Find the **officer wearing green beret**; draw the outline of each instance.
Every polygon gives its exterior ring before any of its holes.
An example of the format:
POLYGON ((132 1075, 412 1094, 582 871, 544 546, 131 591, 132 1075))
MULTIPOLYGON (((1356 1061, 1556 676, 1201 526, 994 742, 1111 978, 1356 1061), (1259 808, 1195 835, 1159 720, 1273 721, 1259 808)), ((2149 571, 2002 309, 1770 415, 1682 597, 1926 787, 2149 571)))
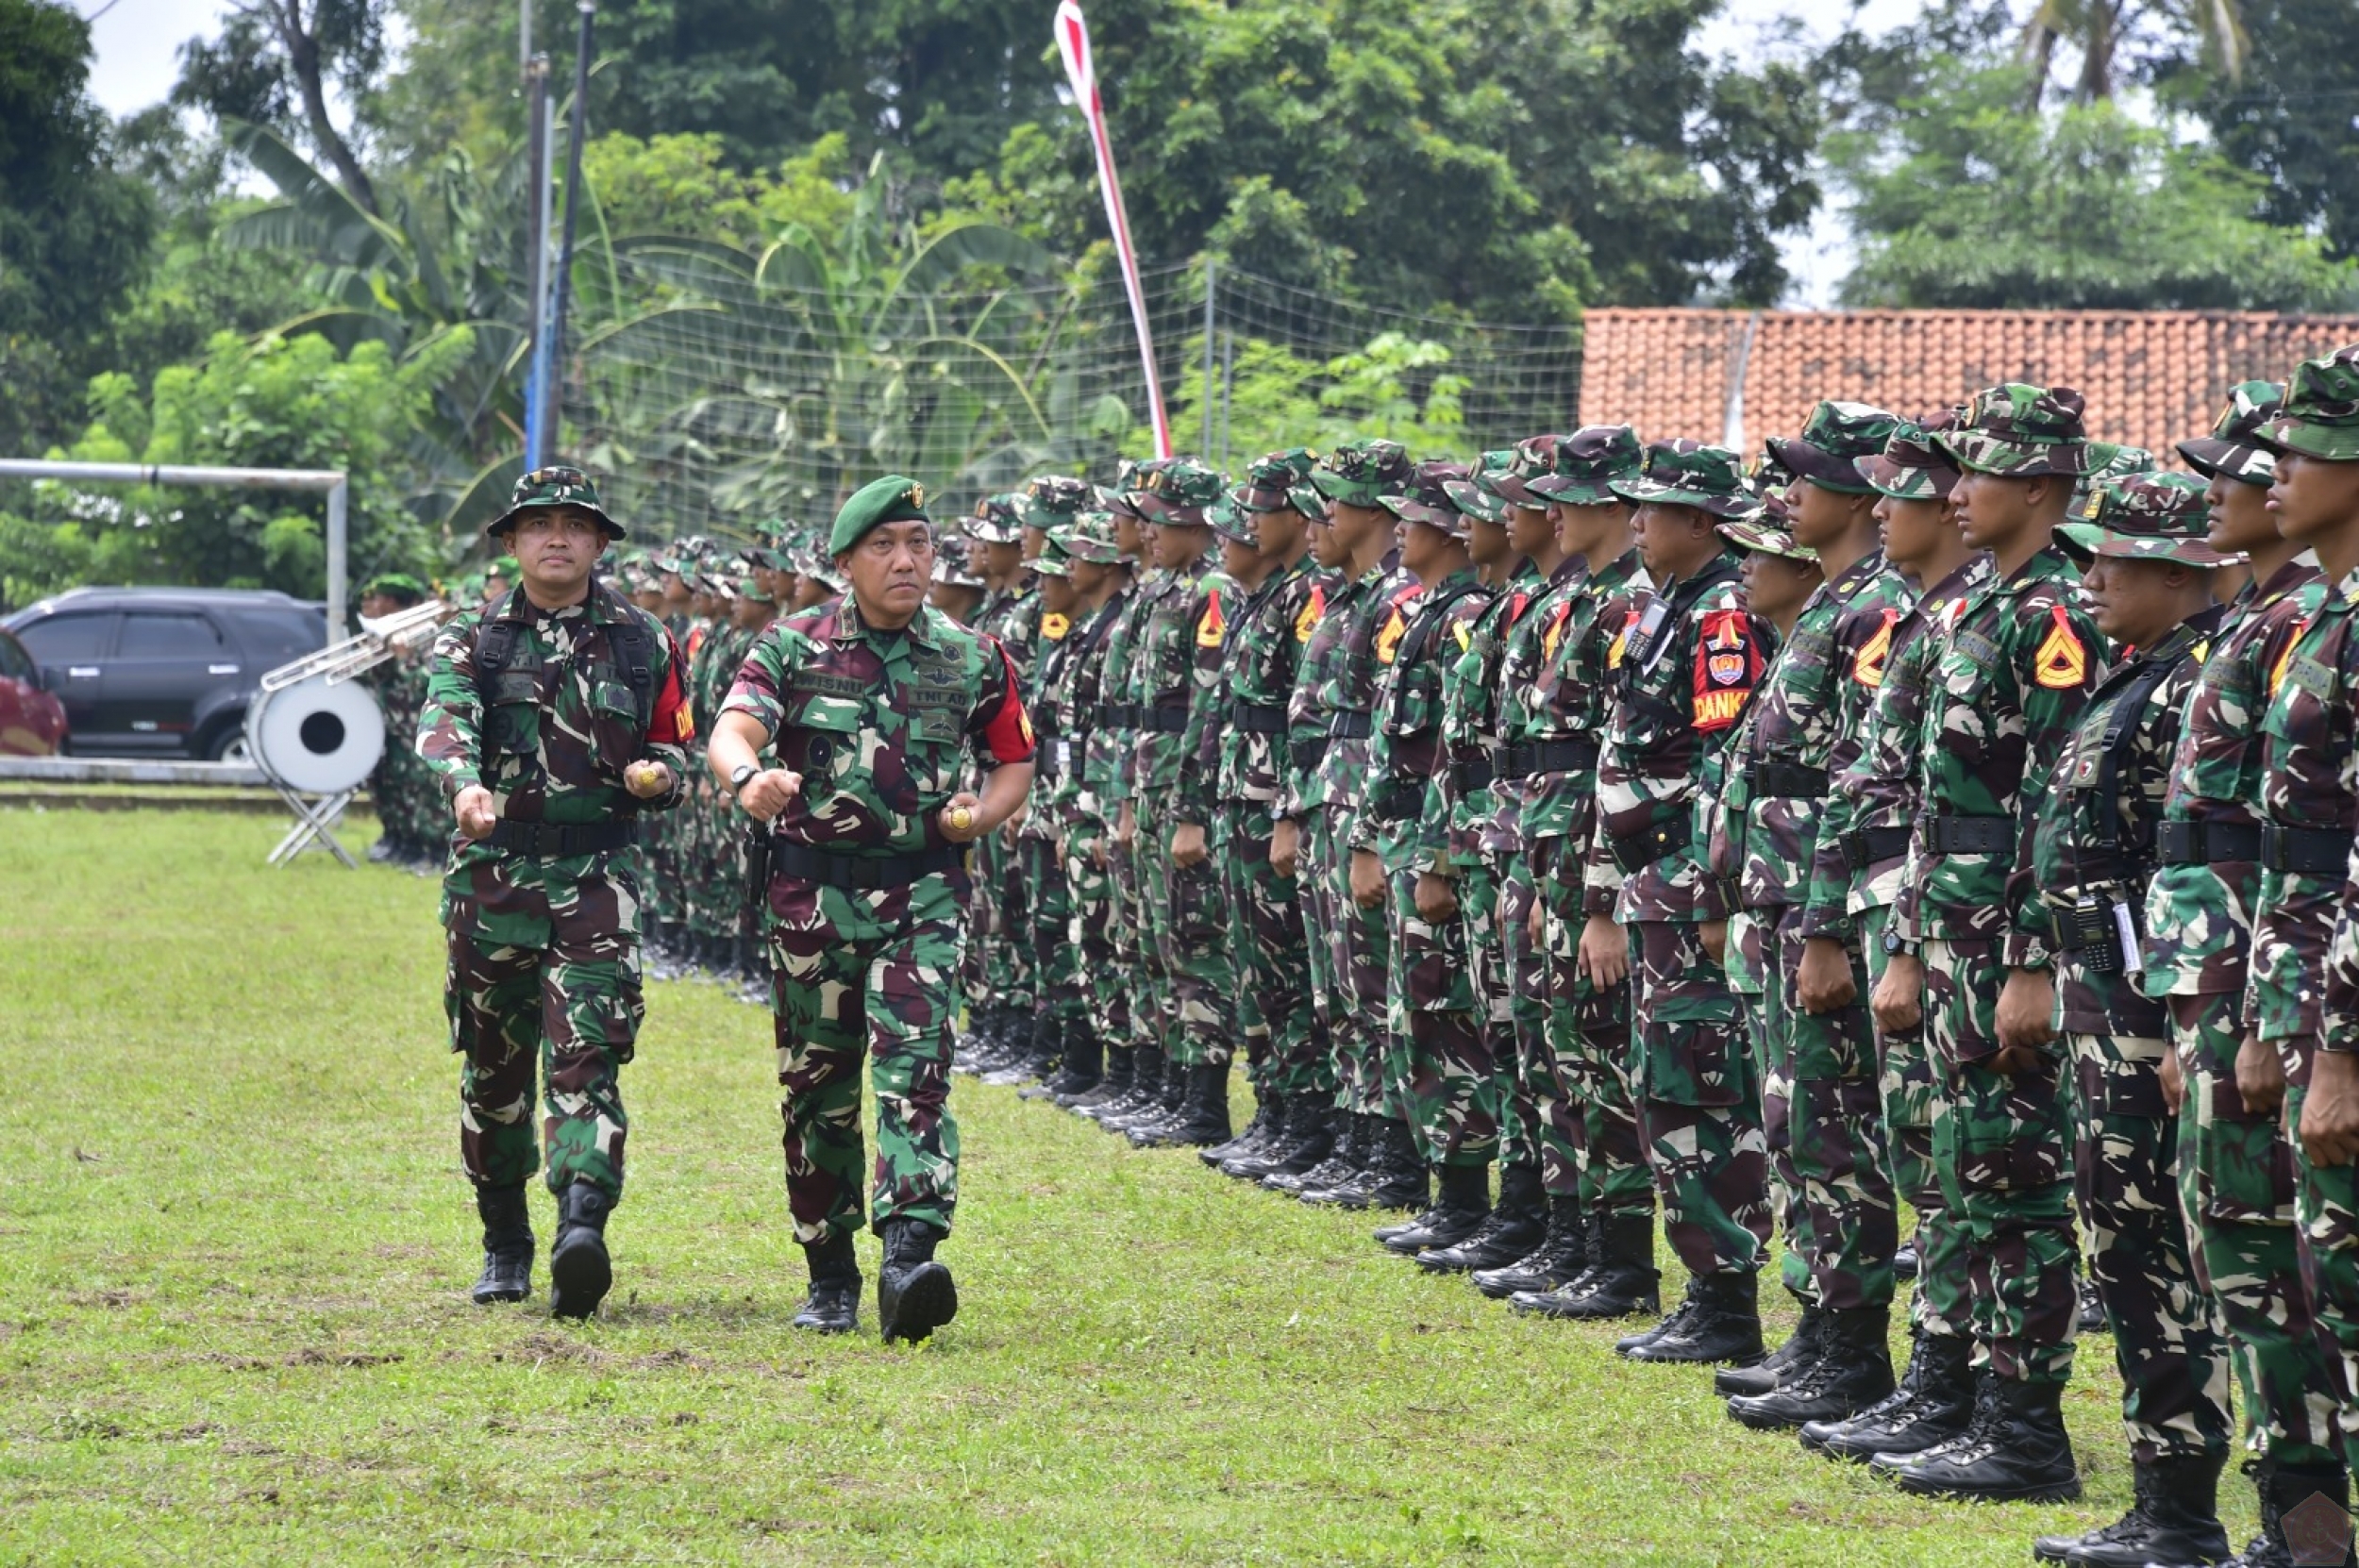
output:
POLYGON ((947 1103, 956 964, 972 889, 968 846, 1007 821, 1024 802, 1032 776, 1033 736, 1012 663, 999 644, 926 604, 937 548, 921 485, 893 475, 859 490, 839 511, 827 548, 850 588, 841 601, 774 622, 747 656, 715 726, 708 756, 712 776, 755 820, 770 825, 767 939, 783 1108, 786 1186, 797 1238, 807 1250, 812 1287, 795 1326, 828 1333, 854 1328, 861 1280, 853 1243, 864 1208, 885 1244, 878 1304, 886 1339, 921 1340, 956 1315, 956 1286, 933 1252, 950 1226, 957 1195, 958 1137, 947 1103), (860 1137, 860 1068, 865 1059, 875 1090, 878 1147, 872 1178, 860 1137), (969 757, 985 774, 980 795, 962 788, 969 757), (765 767, 761 753, 775 744, 778 763, 765 767))

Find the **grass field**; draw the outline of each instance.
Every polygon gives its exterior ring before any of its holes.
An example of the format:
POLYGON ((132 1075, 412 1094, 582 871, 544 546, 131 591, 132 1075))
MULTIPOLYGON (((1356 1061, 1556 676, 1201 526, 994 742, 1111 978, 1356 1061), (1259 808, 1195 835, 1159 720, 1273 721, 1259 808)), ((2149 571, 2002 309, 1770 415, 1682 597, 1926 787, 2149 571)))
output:
MULTIPOLYGON (((1926 1504, 1726 1420, 1703 1373, 1618 1361, 1610 1328, 1529 1323, 1374 1248, 1365 1219, 1317 1212, 1211 1176, 1188 1153, 1137 1153, 1070 1118, 961 1079, 965 1194, 951 1244, 963 1314, 925 1347, 883 1349, 874 1337, 873 1283, 860 1339, 816 1342, 786 1328, 805 1276, 783 1210, 767 1017, 703 983, 658 985, 626 1093, 632 1114, 629 1195, 612 1224, 619 1282, 597 1321, 555 1325, 543 1303, 479 1310, 464 1298, 477 1263, 472 1208, 458 1172, 431 881, 311 858, 285 873, 261 866, 279 826, 255 817, 0 809, 0 1562, 286 1561, 1000 1563, 1944 1563, 2027 1561, 2033 1533, 2115 1517, 2130 1490, 2107 1340, 2089 1341, 2067 1405, 2089 1491, 2072 1509, 1926 1504)), ((2250 1533, 2250 1490, 2229 1485, 2232 1530, 2250 1533)))

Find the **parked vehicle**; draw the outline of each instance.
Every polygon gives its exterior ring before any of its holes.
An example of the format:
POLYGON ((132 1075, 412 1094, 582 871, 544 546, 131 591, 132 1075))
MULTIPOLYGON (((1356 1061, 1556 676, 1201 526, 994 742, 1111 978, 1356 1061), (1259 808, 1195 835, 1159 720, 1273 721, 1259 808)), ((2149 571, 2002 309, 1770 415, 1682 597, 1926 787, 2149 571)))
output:
POLYGON ((274 592, 165 588, 87 588, 45 599, 0 622, 30 656, 40 686, 61 702, 67 734, 63 749, 78 755, 148 756, 174 755, 218 760, 243 755, 244 716, 264 673, 326 644, 325 607, 274 592))
POLYGON ((46 756, 59 752, 66 739, 67 726, 63 704, 42 684, 40 668, 14 635, 0 630, 0 755, 46 756))

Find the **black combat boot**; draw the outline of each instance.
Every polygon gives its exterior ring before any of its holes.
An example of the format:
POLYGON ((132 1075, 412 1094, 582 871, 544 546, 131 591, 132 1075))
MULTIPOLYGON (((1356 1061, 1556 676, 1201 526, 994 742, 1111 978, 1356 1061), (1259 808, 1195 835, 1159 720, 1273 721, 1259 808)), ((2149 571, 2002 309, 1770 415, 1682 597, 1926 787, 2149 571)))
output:
POLYGON ((1160 1084, 1138 1111, 1121 1119, 1119 1125, 1110 1119, 1106 1125, 1123 1133, 1135 1145, 1143 1146, 1142 1133, 1160 1130, 1167 1124, 1176 1126, 1185 1100, 1188 1069, 1167 1049, 1163 1056, 1160 1084))
POLYGON ((997 1030, 1005 1009, 996 1003, 970 1009, 967 1026, 955 1037, 952 1069, 956 1073, 972 1074, 995 1043, 997 1030))
POLYGON ((1282 1099, 1257 1082, 1252 1085, 1256 1100, 1255 1111, 1245 1128, 1230 1139, 1199 1148, 1197 1158, 1208 1167, 1217 1169, 1229 1160, 1264 1146, 1276 1128, 1282 1113, 1282 1099))
POLYGON ((2352 1527, 2349 1506, 2349 1475, 2342 1466, 2286 1467, 2266 1457, 2246 1466, 2258 1487, 2262 1532, 2225 1568, 2296 1568, 2296 1564, 2340 1564, 2351 1568, 2359 1561, 2352 1549, 2352 1527))
POLYGON ((481 1273, 471 1293, 477 1305, 524 1300, 529 1293, 535 1245, 524 1183, 501 1186, 477 1186, 475 1191, 478 1215, 482 1223, 484 1258, 481 1273))
POLYGON ((1330 1157, 1336 1134, 1337 1115, 1330 1094, 1313 1092, 1287 1097, 1280 1129, 1263 1151, 1250 1156, 1234 1158, 1221 1166, 1224 1176, 1260 1183, 1272 1175, 1300 1175, 1330 1157))
POLYGON ((977 1076, 986 1077, 993 1074, 1005 1071, 1028 1058, 1033 1049, 1038 1019, 1035 1009, 1011 1006, 997 1034, 995 1047, 979 1065, 977 1076))
POLYGON ((1972 1419, 1976 1388, 1970 1367, 1972 1341, 1958 1335, 1928 1334, 1916 1331, 1910 1361, 1893 1394, 1845 1421, 1807 1424, 1799 1434, 1803 1447, 1832 1458, 1860 1462, 1873 1461, 1880 1455, 1904 1457, 1947 1442, 1962 1433, 1972 1419))
POLYGON ((1698 1276, 1690 1285, 1694 1308, 1677 1330, 1667 1330, 1625 1352, 1628 1359, 1645 1362, 1699 1364, 1734 1361, 1742 1365, 1761 1359, 1764 1353, 1757 1302, 1758 1276, 1749 1270, 1698 1276))
POLYGON ((2194 1455, 2133 1462, 2133 1502, 2121 1520, 2077 1536, 2041 1536, 2033 1543, 2033 1557, 2041 1562, 2069 1562, 2079 1568, 2141 1568, 2150 1563, 2170 1566, 2220 1563, 2229 1558, 2232 1548, 2217 1514, 2217 1484, 2225 1456, 2194 1455))
POLYGON ((1816 1358, 1782 1378, 1775 1389, 1760 1395, 1732 1397, 1727 1408, 1731 1416, 1748 1426, 1766 1430, 1797 1429, 1810 1423, 1842 1420, 1881 1403, 1896 1391, 1888 1346, 1889 1307, 1837 1309, 1821 1314, 1816 1358))
POLYGON ((1435 1203, 1412 1226, 1386 1226, 1376 1231, 1376 1238, 1388 1251, 1414 1257, 1428 1247, 1452 1247, 1478 1232, 1491 1212, 1488 1166, 1445 1166, 1439 1171, 1435 1203))
POLYGON ((550 1262, 550 1301, 553 1317, 588 1318, 595 1309, 611 1285, 611 1265, 604 1235, 604 1226, 616 1200, 586 1180, 576 1180, 559 1195, 559 1222, 550 1262))
POLYGON ((1512 1308, 1519 1313, 1577 1320, 1614 1318, 1660 1312, 1660 1273, 1654 1264, 1655 1223, 1652 1213, 1609 1213, 1598 1216, 1598 1263, 1553 1292, 1521 1293, 1510 1298, 1512 1308))
POLYGON ((854 1238, 849 1232, 838 1232, 822 1243, 804 1244, 811 1283, 809 1293, 791 1324, 794 1328, 828 1334, 845 1334, 856 1331, 862 1277, 858 1267, 854 1238))
POLYGON ((2081 1333, 2094 1333, 2107 1331, 2109 1322, 2101 1297, 2093 1279, 2083 1278, 2079 1282, 2078 1300, 2078 1328, 2081 1333))
POLYGON ((1897 1279, 1903 1281, 1916 1279, 1919 1271, 1919 1256, 1915 1243, 1911 1242, 1897 1247, 1893 1259, 1893 1271, 1897 1279))
POLYGON ((1033 1082, 1049 1076, 1061 1059, 1065 1020, 1044 1004, 1031 1018, 1027 1047, 1006 1065, 981 1075, 981 1082, 996 1087, 1011 1087, 1033 1082))
POLYGON ((1141 1058, 1134 1065, 1134 1083, 1129 1108, 1102 1115, 1097 1119, 1109 1131, 1126 1134, 1131 1127, 1157 1120, 1169 1113, 1165 1104, 1166 1087, 1179 1070, 1167 1052, 1154 1047, 1151 1063, 1145 1059, 1148 1047, 1141 1047, 1141 1058))
POLYGON ((1367 1143, 1369 1119, 1360 1113, 1338 1109, 1333 1114, 1333 1133, 1327 1155, 1300 1171, 1281 1166, 1262 1179, 1262 1187, 1297 1196, 1307 1190, 1322 1189, 1348 1179, 1361 1171, 1364 1146, 1367 1143))
POLYGON ((1581 1209, 1577 1196, 1567 1195, 1549 1199, 1547 1227, 1539 1243, 1522 1258, 1498 1268, 1476 1270, 1470 1278, 1486 1297, 1502 1300, 1523 1293, 1538 1293, 1551 1291, 1577 1277, 1596 1261, 1595 1227, 1581 1209))
POLYGON ((1723 1395, 1749 1397, 1768 1393, 1818 1359, 1820 1336, 1827 1318, 1815 1302, 1804 1298, 1797 1326, 1786 1342, 1754 1366, 1723 1367, 1715 1374, 1715 1392, 1723 1395))
MULTIPOLYGON (((1104 1060, 1103 1075, 1096 1086, 1079 1094, 1055 1096, 1055 1103, 1075 1113, 1083 1116, 1126 1095, 1132 1086, 1133 1051, 1130 1047, 1107 1044, 1100 1041, 1104 1060)), ((1092 1037, 1096 1038, 1093 1025, 1092 1037)))
POLYGON ((933 1259, 934 1247, 945 1232, 921 1220, 894 1218, 882 1225, 884 1258, 879 1276, 878 1309, 881 1335, 885 1341, 921 1341, 955 1318, 958 1309, 957 1291, 949 1269, 933 1259))
POLYGON ((1437 1273, 1462 1273, 1504 1266, 1527 1255, 1548 1232, 1548 1209, 1539 1167, 1534 1164, 1511 1164, 1502 1168, 1497 1199, 1478 1229, 1455 1244, 1430 1248, 1416 1256, 1419 1268, 1437 1273))
POLYGON ((2006 1379, 1985 1370, 1978 1381, 1975 1415, 1963 1434, 1915 1455, 1883 1455, 1870 1461, 1874 1470, 1890 1476, 1902 1491, 1916 1494, 1970 1500, 2054 1502, 2076 1498, 2081 1490, 2070 1443, 2061 1416, 2062 1384, 2033 1384, 2006 1379))
POLYGON ((1235 1143, 1229 1094, 1230 1063, 1200 1063, 1191 1069, 1184 1117, 1172 1143, 1204 1148, 1235 1143))
POLYGON ((1377 1117, 1375 1159, 1363 1179, 1354 1179, 1316 1193, 1305 1190, 1302 1201, 1357 1211, 1371 1209, 1415 1209, 1427 1204, 1430 1192, 1430 1172, 1409 1123, 1391 1117, 1377 1117))
POLYGON ((1134 1113, 1146 1107, 1160 1088, 1163 1058, 1160 1047, 1153 1045, 1138 1045, 1130 1053, 1129 1081, 1119 1095, 1092 1106, 1077 1107, 1082 1115, 1112 1130, 1115 1120, 1134 1113))
POLYGON ((1093 1027, 1086 1018, 1067 1019, 1062 1026, 1062 1066, 1058 1072, 1042 1083, 1019 1090, 1019 1099, 1026 1101, 1046 1099, 1062 1105, 1096 1087, 1103 1076, 1103 1051, 1093 1027))

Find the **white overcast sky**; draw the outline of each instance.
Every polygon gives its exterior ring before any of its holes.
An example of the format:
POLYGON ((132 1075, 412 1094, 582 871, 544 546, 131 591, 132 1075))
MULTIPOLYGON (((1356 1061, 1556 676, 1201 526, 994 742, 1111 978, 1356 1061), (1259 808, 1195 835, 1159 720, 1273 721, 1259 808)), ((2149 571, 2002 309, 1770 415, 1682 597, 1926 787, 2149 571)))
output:
MULTIPOLYGON (((97 56, 91 84, 94 96, 111 113, 122 116, 164 98, 176 75, 176 49, 188 38, 214 35, 231 6, 225 0, 68 0, 85 15, 96 15, 92 30, 97 56)), ((1840 28, 1849 8, 1848 0, 1731 0, 1723 14, 1706 28, 1701 41, 1708 53, 1756 54, 1761 33, 1788 16, 1803 17, 1812 34, 1823 40, 1840 28)), ((1799 306, 1826 306, 1849 261, 1849 248, 1839 214, 1824 209, 1809 232, 1789 238, 1783 249, 1795 281, 1786 303, 1799 306)), ((1908 19, 1922 9, 1922 0, 1865 0, 1860 11, 1865 26, 1878 31, 1908 19)), ((1054 5, 1042 0, 1044 38, 1054 5)))

